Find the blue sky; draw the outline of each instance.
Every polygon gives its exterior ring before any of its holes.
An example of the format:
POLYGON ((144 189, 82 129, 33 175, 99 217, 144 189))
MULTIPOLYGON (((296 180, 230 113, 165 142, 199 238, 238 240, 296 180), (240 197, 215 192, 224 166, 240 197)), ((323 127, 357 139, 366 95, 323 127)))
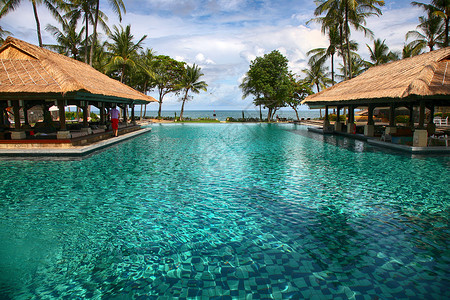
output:
MULTIPOLYGON (((306 24, 313 16, 315 5, 313 0, 266 0, 260 1, 232 0, 124 0, 128 12, 123 18, 121 25, 131 24, 132 32, 137 39, 146 34, 144 48, 151 48, 159 54, 164 54, 191 64, 196 63, 201 67, 205 75, 203 79, 209 84, 208 91, 194 96, 193 100, 185 105, 187 110, 206 109, 214 110, 227 109, 251 109, 252 98, 242 99, 242 93, 238 87, 252 60, 256 57, 277 49, 289 59, 291 70, 300 75, 306 66, 306 52, 314 48, 327 47, 327 40, 321 33, 319 24, 306 24)), ((418 17, 423 14, 421 10, 410 5, 410 1, 386 1, 386 5, 382 9, 383 13, 382 17, 372 17, 367 20, 367 25, 375 34, 375 38, 385 39, 391 50, 401 50, 405 41, 406 31, 414 30, 418 23, 418 17)), ((12 32, 14 36, 31 43, 37 44, 34 19, 31 6, 28 1, 22 1, 21 7, 0 20, 0 24, 3 28, 12 32)), ((359 52, 365 59, 368 55, 366 44, 372 45, 372 41, 356 31, 351 37, 361 45, 359 52)), ((166 96, 163 105, 163 110, 179 110, 181 105, 176 96, 166 96)), ((106 1, 101 0, 101 8, 109 17, 108 25, 119 24, 119 20, 112 12, 106 1)), ((39 9, 42 27, 48 24, 58 25, 42 5, 39 9)), ((44 43, 54 43, 53 37, 44 30, 43 35, 44 43)), ((151 109, 156 110, 158 105, 152 104, 151 109)), ((155 98, 157 93, 151 93, 155 98)))

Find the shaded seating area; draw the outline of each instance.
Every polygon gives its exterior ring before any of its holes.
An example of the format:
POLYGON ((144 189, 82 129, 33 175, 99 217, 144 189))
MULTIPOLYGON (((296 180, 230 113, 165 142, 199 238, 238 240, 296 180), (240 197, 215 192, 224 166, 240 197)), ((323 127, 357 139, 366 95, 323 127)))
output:
POLYGON ((337 84, 316 94, 308 96, 302 103, 307 105, 311 108, 325 108, 325 118, 323 122, 323 131, 333 133, 360 134, 369 139, 376 139, 389 143, 415 147, 443 146, 447 143, 430 143, 430 137, 449 135, 448 120, 448 114, 450 114, 450 76, 447 71, 450 65, 450 47, 442 49, 405 59, 378 66, 372 67, 362 74, 352 79, 337 84), (329 117, 329 109, 335 109, 337 122, 331 123, 329 117), (384 111, 385 115, 375 119, 374 114, 375 109, 384 111), (340 115, 344 110, 348 111, 345 122, 340 121, 340 115), (366 110, 363 117, 355 113, 358 110, 366 110), (435 112, 439 111, 444 117, 435 117, 435 112), (363 125, 357 122, 364 121, 363 125), (378 121, 383 118, 383 122, 378 121))
POLYGON ((143 94, 99 72, 87 64, 8 36, 0 50, 0 140, 12 142, 21 141, 20 145, 29 140, 31 144, 44 140, 74 141, 76 145, 78 140, 88 141, 112 136, 109 126, 110 122, 108 112, 114 106, 120 107, 122 120, 118 134, 140 129, 135 123, 134 110, 135 104, 146 104, 150 102, 156 102, 155 98, 143 94), (68 106, 74 106, 83 114, 80 122, 66 121, 66 110, 68 106), (99 113, 96 122, 89 122, 90 108, 95 108, 99 113), (40 117, 34 118, 38 113, 40 117))

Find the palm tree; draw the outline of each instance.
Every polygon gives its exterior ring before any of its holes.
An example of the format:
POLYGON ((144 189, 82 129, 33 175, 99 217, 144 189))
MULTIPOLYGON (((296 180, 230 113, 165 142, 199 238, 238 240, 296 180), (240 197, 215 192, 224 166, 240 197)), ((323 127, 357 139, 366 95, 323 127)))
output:
MULTIPOLYGON (((153 71, 155 62, 155 52, 151 49, 147 49, 139 55, 137 64, 138 68, 136 74, 139 78, 139 84, 141 88, 140 89, 142 93, 146 94, 152 89, 151 82, 155 80, 155 72, 153 71)), ((145 117, 147 106, 147 104, 145 104, 144 114, 142 114, 143 107, 141 104, 141 112, 140 116, 141 120, 145 117)))
POLYGON ((106 68, 110 71, 117 71, 120 78, 120 82, 123 82, 126 77, 126 73, 129 68, 134 68, 136 64, 135 62, 137 55, 137 51, 142 48, 142 43, 148 35, 144 35, 137 43, 133 42, 134 37, 131 33, 131 25, 127 25, 125 29, 120 25, 120 29, 114 25, 114 32, 110 35, 110 39, 112 39, 112 43, 107 43, 107 47, 110 53, 111 58, 106 68))
MULTIPOLYGON (((317 92, 320 92, 320 90, 326 88, 331 81, 328 77, 329 76, 329 72, 327 70, 328 68, 324 66, 324 61, 311 61, 311 59, 308 63, 308 69, 305 69, 301 71, 306 74, 306 76, 304 80, 310 84, 310 86, 316 86, 317 92)), ((320 117, 322 117, 322 111, 320 108, 320 117)))
POLYGON ((56 51, 67 56, 71 56, 78 61, 79 55, 79 50, 82 46, 82 38, 84 31, 84 27, 81 28, 80 32, 77 32, 77 26, 76 21, 72 20, 67 20, 67 18, 61 18, 60 20, 62 28, 62 32, 58 27, 48 24, 45 29, 50 32, 56 39, 58 43, 57 45, 46 45, 46 47, 56 51))
POLYGON ((402 50, 402 59, 412 57, 421 54, 421 49, 416 48, 412 48, 410 45, 406 44, 405 44, 402 50))
MULTIPOLYGON (((357 53, 352 52, 351 58, 350 62, 352 71, 351 78, 353 78, 361 74, 366 71, 369 67, 369 66, 366 61, 361 58, 357 53)), ((344 72, 343 68, 345 67, 341 65, 339 69, 342 73, 344 72)), ((340 77, 343 78, 342 74, 340 77)))
POLYGON ((339 43, 339 34, 337 26, 329 27, 327 32, 329 41, 329 46, 326 48, 319 48, 313 49, 307 52, 308 56, 312 55, 310 60, 314 61, 323 60, 330 58, 331 64, 331 84, 333 85, 335 84, 334 59, 335 54, 336 54, 339 43))
MULTIPOLYGON (((89 32, 89 24, 93 24, 94 20, 94 5, 96 0, 69 0, 69 2, 65 2, 60 5, 67 12, 65 17, 71 19, 76 22, 82 18, 85 30, 84 51, 84 62, 87 63, 89 62, 89 47, 90 43, 89 32)), ((101 25, 107 33, 109 33, 109 29, 105 22, 107 19, 106 15, 101 12, 99 12, 100 17, 99 17, 101 25)))
POLYGON ((350 37, 350 29, 349 27, 350 23, 356 30, 363 30, 366 36, 373 36, 373 33, 362 25, 365 25, 365 18, 373 15, 378 16, 382 14, 381 10, 375 6, 384 6, 384 0, 345 0, 345 35, 347 46, 347 57, 349 69, 350 78, 352 78, 352 65, 351 60, 350 37))
MULTIPOLYGON (((100 5, 100 0, 96 0, 95 3, 95 10, 93 28, 93 33, 91 47, 89 58, 89 62, 91 66, 93 62, 94 49, 97 41, 97 29, 99 20, 101 21, 100 17, 101 13, 99 9, 100 5)), ((113 10, 119 17, 119 20, 121 23, 122 19, 122 9, 125 14, 126 12, 125 6, 123 0, 108 0, 109 3, 113 10)))
POLYGON ((3 29, 0 25, 0 44, 3 44, 4 42, 4 36, 7 35, 11 35, 11 32, 4 30, 3 29))
POLYGON ((406 35, 406 40, 412 38, 416 39, 407 44, 412 48, 418 51, 422 50, 428 47, 430 51, 433 51, 435 46, 443 46, 442 40, 444 32, 444 28, 443 24, 442 19, 431 12, 428 12, 428 17, 423 16, 419 17, 420 23, 417 27, 420 30, 409 31, 406 35))
POLYGON ((427 4, 416 2, 412 2, 412 5, 417 6, 419 6, 425 9, 426 11, 430 12, 444 20, 444 38, 443 47, 445 47, 449 46, 449 32, 450 10, 450 1, 446 0, 431 0, 431 4, 427 4))
MULTIPOLYGON (((38 14, 37 7, 40 4, 44 4, 54 16, 59 15, 58 8, 54 6, 60 1, 56 0, 29 0, 32 4, 37 30, 38 40, 39 46, 41 47, 43 46, 41 33, 40 22, 38 14)), ((22 0, 2 0, 3 6, 0 11, 0 18, 10 12, 15 10, 20 4, 22 0)))
POLYGON ((184 94, 182 101, 182 105, 180 115, 180 121, 182 120, 183 116, 185 102, 188 100, 188 95, 190 91, 194 93, 199 94, 201 90, 207 92, 207 85, 205 81, 199 81, 202 76, 204 75, 201 71, 200 67, 194 64, 192 67, 187 65, 179 84, 179 88, 183 90, 184 94))
POLYGON ((381 41, 381 39, 375 39, 374 42, 373 48, 366 44, 367 48, 369 49, 371 62, 367 62, 368 66, 374 66, 383 64, 387 63, 391 61, 398 60, 398 56, 397 54, 390 51, 388 46, 385 44, 385 40, 381 41))
MULTIPOLYGON (((346 59, 348 66, 348 73, 352 74, 350 59, 351 54, 350 43, 350 25, 356 29, 364 32, 366 36, 373 36, 373 33, 369 29, 365 27, 365 19, 370 16, 376 15, 378 16, 382 14, 381 10, 377 6, 383 6, 385 1, 379 0, 318 0, 318 6, 315 11, 315 15, 320 15, 326 12, 326 16, 322 19, 325 24, 335 23, 337 19, 340 25, 341 24, 340 28, 341 40, 341 45, 346 44, 347 48, 345 52, 346 54, 346 59)), ((346 65, 345 59, 343 64, 346 65)))
POLYGON ((308 62, 308 68, 301 71, 306 74, 305 80, 312 86, 315 86, 318 93, 322 89, 326 88, 332 80, 327 76, 329 76, 328 67, 325 67, 323 61, 312 61, 308 62))

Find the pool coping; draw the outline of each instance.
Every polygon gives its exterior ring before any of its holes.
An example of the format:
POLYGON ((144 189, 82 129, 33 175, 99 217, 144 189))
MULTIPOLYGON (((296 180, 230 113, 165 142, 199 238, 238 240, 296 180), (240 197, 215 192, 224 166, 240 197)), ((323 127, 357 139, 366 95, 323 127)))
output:
POLYGON ((151 131, 151 128, 141 128, 141 129, 115 137, 110 138, 85 146, 75 146, 68 148, 52 148, 48 147, 30 148, 22 148, 12 149, 10 148, 0 149, 0 158, 21 158, 26 159, 27 157, 31 158, 38 157, 64 157, 68 158, 75 157, 83 157, 93 153, 94 152, 114 145, 151 131))
POLYGON ((440 146, 417 147, 399 144, 395 144, 388 142, 381 141, 376 138, 372 137, 368 137, 360 134, 350 134, 342 132, 324 132, 323 128, 313 127, 308 127, 308 131, 324 135, 329 134, 338 135, 366 142, 371 145, 381 148, 385 148, 413 154, 438 154, 443 155, 450 154, 450 147, 440 146))

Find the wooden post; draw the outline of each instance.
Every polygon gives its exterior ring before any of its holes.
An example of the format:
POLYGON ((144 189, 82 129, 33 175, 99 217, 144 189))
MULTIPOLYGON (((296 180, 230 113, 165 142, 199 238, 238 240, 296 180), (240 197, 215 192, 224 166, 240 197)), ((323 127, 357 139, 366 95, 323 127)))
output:
POLYGON ((25 125, 29 125, 28 113, 29 105, 25 103, 25 102, 24 100, 24 105, 22 109, 23 109, 24 119, 24 123, 25 125))
POLYGON ((422 129, 424 128, 425 114, 425 103, 422 99, 422 101, 420 101, 419 116, 419 123, 418 127, 422 129))
POLYGON ((63 99, 58 99, 57 102, 59 111, 60 125, 60 131, 65 131, 66 129, 66 125, 65 108, 65 100, 63 99))
POLYGON ((132 125, 136 125, 135 120, 134 121, 135 117, 135 105, 133 104, 131 104, 131 123, 132 125))
POLYGON ((2 105, 0 105, 0 127, 3 127, 5 124, 5 107, 2 105))
POLYGON ((373 105, 369 105, 368 108, 368 125, 374 125, 374 121, 373 116, 375 106, 373 105))
POLYGON ((21 126, 20 119, 20 109, 19 100, 14 100, 13 103, 14 118, 15 124, 15 128, 16 130, 20 130, 21 126))
POLYGON ((100 111, 100 125, 104 125, 105 123, 105 107, 104 109, 105 105, 104 102, 101 102, 99 107, 100 111))
POLYGON ((127 126, 127 104, 124 104, 123 113, 123 121, 125 124, 123 125, 127 126))
POLYGON ((83 108, 82 107, 83 111, 83 127, 88 127, 88 101, 84 101, 83 108))
POLYGON ((327 104, 325 107, 325 120, 328 121, 329 119, 329 114, 328 109, 329 111, 329 107, 327 104))
POLYGON ((336 122, 339 122, 340 120, 340 108, 341 107, 337 106, 336 113, 336 122))
POLYGON ((409 124, 411 128, 414 128, 414 105, 410 105, 408 106, 409 112, 409 124))
POLYGON ((428 123, 431 124, 435 124, 433 123, 434 117, 435 108, 434 104, 431 104, 429 108, 430 112, 430 118, 428 123))
POLYGON ((389 126, 391 127, 395 127, 395 108, 394 103, 391 103, 390 107, 389 116, 389 126))

